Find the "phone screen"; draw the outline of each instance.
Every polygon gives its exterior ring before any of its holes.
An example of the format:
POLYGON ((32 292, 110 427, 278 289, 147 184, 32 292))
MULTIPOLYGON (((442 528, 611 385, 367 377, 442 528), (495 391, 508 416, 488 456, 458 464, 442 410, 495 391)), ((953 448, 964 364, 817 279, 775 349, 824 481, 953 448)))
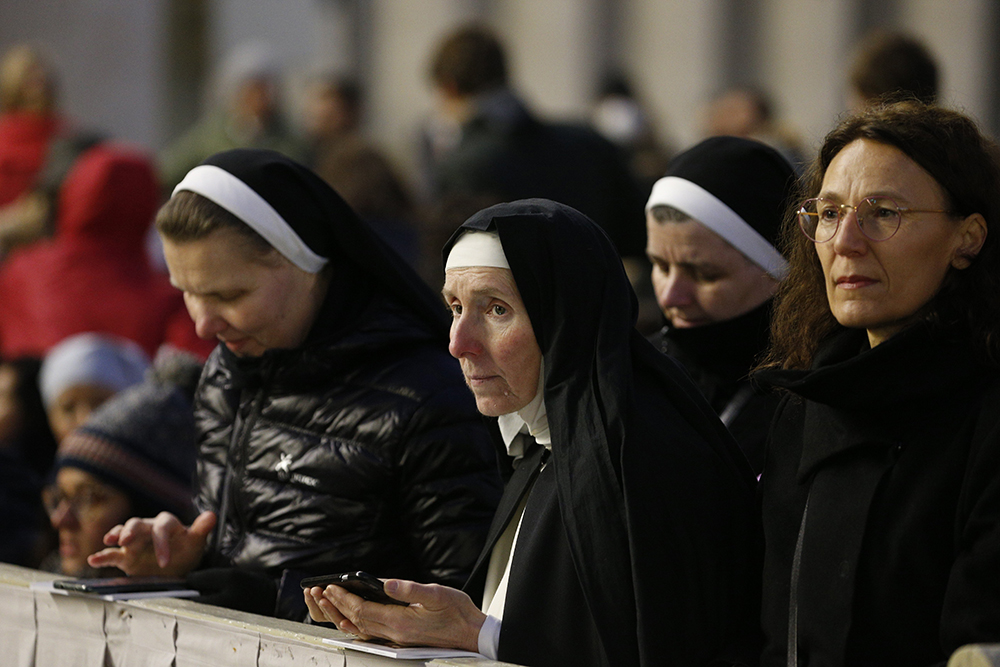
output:
POLYGON ((189 588, 184 579, 178 578, 153 576, 155 577, 125 577, 58 580, 52 583, 54 588, 79 592, 99 594, 172 590, 180 590, 189 588))
POLYGON ((408 603, 390 597, 384 592, 383 581, 363 571, 352 572, 306 578, 300 582, 303 589, 317 586, 323 588, 329 585, 337 585, 366 600, 384 604, 394 604, 408 607, 408 603))

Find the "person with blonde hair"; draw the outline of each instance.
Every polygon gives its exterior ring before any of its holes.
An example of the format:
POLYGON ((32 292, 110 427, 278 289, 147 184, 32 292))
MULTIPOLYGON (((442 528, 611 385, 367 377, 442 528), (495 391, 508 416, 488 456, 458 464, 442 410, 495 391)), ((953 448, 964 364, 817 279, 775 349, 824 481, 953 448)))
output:
POLYGON ((38 185, 52 142, 66 127, 66 120, 58 113, 54 68, 42 51, 26 44, 11 47, 0 61, 0 251, 37 238, 46 232, 51 202, 42 194, 33 192, 38 185))

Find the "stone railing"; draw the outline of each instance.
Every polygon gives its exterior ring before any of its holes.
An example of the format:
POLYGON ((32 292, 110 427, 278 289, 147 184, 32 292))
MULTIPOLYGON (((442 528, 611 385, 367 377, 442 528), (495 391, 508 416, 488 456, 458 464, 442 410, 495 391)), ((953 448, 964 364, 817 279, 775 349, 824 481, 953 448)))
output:
POLYGON ((324 638, 344 639, 350 637, 336 630, 234 611, 182 599, 164 598, 110 602, 81 596, 58 595, 29 588, 32 582, 53 579, 51 574, 0 564, 0 665, 15 667, 224 667, 233 666, 278 667, 288 665, 306 666, 371 667, 394 665, 460 665, 464 667, 500 667, 506 664, 478 658, 440 659, 428 662, 409 660, 405 662, 326 645, 324 638))
MULTIPOLYGON (((324 644, 324 638, 345 639, 350 636, 332 629, 238 612, 182 599, 166 598, 110 602, 81 596, 57 595, 29 588, 32 582, 51 580, 52 574, 0 564, 0 667, 269 667, 298 666, 375 667, 409 665, 480 667, 514 667, 509 664, 474 658, 439 659, 427 662, 416 660, 399 661, 324 644)), ((947 667, 1000 667, 1000 645, 976 645, 957 650, 947 667)))

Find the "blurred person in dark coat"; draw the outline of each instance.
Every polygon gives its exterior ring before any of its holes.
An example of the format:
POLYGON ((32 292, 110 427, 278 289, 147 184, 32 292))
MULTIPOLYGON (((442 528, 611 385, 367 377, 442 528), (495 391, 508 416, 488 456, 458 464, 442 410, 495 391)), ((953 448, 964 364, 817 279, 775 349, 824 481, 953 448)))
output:
POLYGON ((588 126, 545 121, 532 112, 510 86, 506 55, 500 39, 489 29, 468 25, 443 38, 432 57, 431 73, 440 119, 453 137, 431 148, 434 196, 439 199, 470 197, 470 203, 480 208, 486 204, 539 196, 570 205, 592 218, 608 233, 622 257, 643 262, 642 192, 617 147, 588 126))

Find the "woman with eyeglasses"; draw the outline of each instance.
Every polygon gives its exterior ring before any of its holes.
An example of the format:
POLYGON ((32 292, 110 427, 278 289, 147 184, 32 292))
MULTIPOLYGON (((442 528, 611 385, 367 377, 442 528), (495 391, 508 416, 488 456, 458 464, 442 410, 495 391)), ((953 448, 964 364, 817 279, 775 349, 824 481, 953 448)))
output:
POLYGON ((1000 270, 998 221, 1000 193, 992 145, 969 119, 953 111, 905 102, 875 108, 844 120, 826 137, 807 183, 809 198, 800 204, 784 229, 791 270, 778 295, 769 356, 755 376, 785 392, 774 421, 761 487, 766 542, 762 618, 766 641, 763 665, 942 665, 954 650, 967 643, 1000 641, 1000 270))

